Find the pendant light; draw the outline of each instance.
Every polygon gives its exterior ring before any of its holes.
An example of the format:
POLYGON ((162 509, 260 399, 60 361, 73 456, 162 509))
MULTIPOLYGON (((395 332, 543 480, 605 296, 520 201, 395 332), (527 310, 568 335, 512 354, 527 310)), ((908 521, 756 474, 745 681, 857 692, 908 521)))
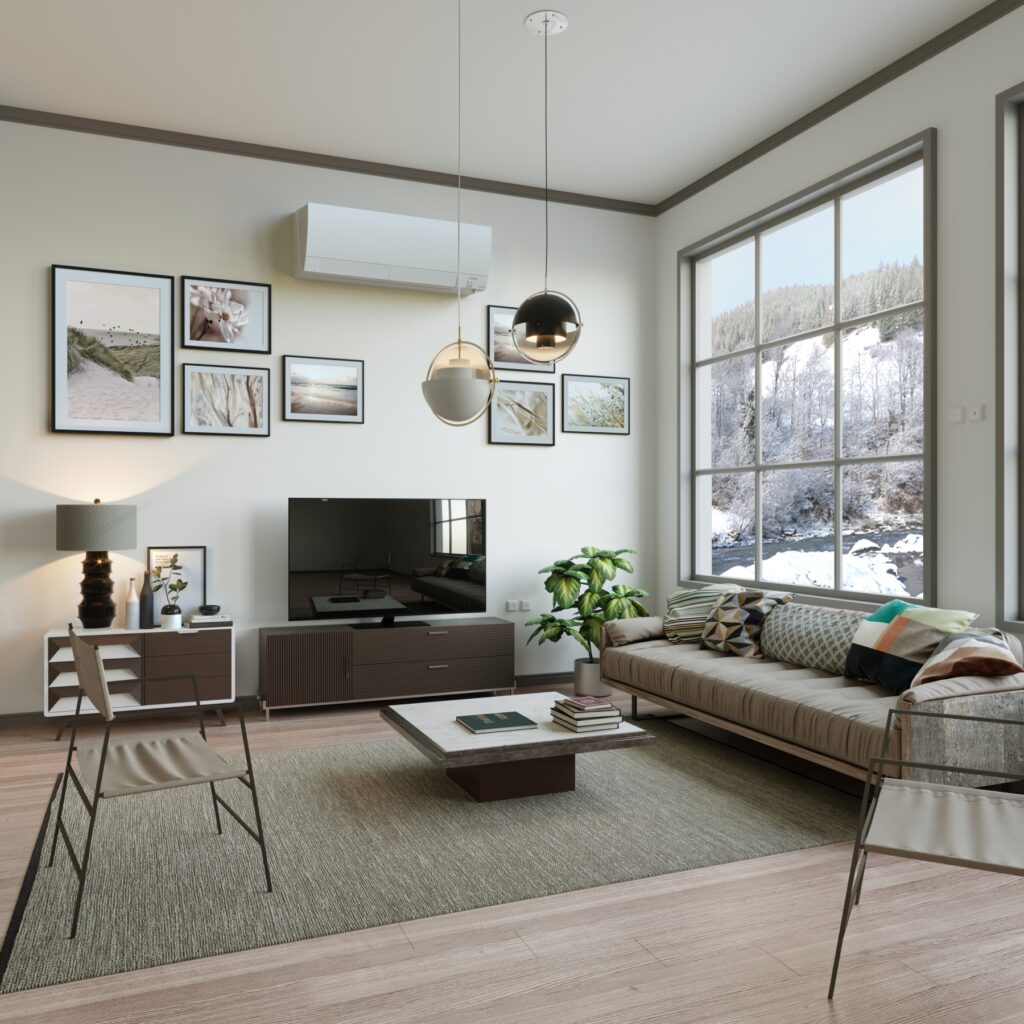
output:
POLYGON ((462 339, 461 302, 462 292, 461 269, 461 136, 462 123, 461 62, 461 0, 457 0, 458 44, 457 78, 458 140, 457 197, 457 339, 440 350, 431 362, 425 379, 421 385, 424 398, 436 416, 444 423, 455 426, 467 425, 479 419, 488 409, 497 383, 494 367, 486 352, 477 344, 462 339))
POLYGON ((512 337, 516 346, 525 359, 531 362, 547 364, 557 362, 569 354, 578 340, 582 327, 579 309, 568 295, 548 289, 549 212, 548 179, 548 37, 566 31, 569 20, 558 11, 542 10, 531 14, 524 20, 527 31, 544 36, 544 182, 545 252, 544 289, 526 298, 518 308, 513 319, 512 337))

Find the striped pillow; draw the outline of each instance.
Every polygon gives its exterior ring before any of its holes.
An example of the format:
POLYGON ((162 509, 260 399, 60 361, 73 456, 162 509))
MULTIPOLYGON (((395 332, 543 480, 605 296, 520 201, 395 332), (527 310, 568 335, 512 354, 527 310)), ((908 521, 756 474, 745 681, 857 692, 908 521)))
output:
POLYGON ((722 595, 735 592, 741 589, 738 585, 726 584, 713 584, 697 589, 682 589, 670 595, 667 601, 667 613, 664 619, 664 634, 672 643, 698 643, 701 639, 705 624, 712 609, 722 595))
POLYGON ((937 680, 969 675, 980 676, 1002 676, 1016 674, 1024 670, 1010 650, 1005 636, 997 630, 987 633, 975 629, 949 635, 939 643, 934 652, 914 678, 910 686, 916 686, 937 680))

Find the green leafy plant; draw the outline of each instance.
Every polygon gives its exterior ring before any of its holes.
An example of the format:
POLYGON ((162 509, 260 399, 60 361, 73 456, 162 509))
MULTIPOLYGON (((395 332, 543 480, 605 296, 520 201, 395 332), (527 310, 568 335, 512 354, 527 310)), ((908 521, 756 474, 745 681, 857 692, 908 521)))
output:
POLYGON ((528 621, 525 625, 536 626, 527 643, 538 637, 538 644, 557 641, 568 635, 586 649, 588 661, 594 662, 594 648, 599 646, 602 627, 605 621, 645 616, 649 613, 640 599, 648 596, 646 591, 620 584, 608 586, 620 570, 632 574, 634 566, 624 555, 637 553, 631 549, 610 550, 584 546, 579 553, 539 570, 546 575, 545 588, 552 596, 552 610, 528 621), (559 611, 573 614, 559 615, 559 611))
POLYGON ((158 566, 154 568, 151 577, 152 587, 155 593, 163 592, 167 603, 161 611, 165 614, 174 614, 179 611, 178 604, 182 592, 188 587, 189 583, 182 578, 183 570, 179 561, 179 555, 175 553, 166 567, 158 566), (167 576, 163 575, 166 568, 167 576))

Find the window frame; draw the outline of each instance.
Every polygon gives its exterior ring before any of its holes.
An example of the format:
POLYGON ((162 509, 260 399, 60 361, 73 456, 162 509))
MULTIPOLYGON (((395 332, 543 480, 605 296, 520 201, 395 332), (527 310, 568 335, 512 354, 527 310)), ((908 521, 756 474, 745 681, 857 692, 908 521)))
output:
MULTIPOLYGON (((470 520, 479 520, 482 528, 485 521, 485 499, 480 499, 480 512, 474 515, 467 514, 463 516, 451 516, 451 500, 458 500, 468 501, 473 499, 449 499, 431 499, 430 510, 430 557, 450 558, 467 556, 470 552, 466 551, 458 552, 453 550, 445 551, 436 550, 435 540, 436 536, 436 529, 439 524, 445 524, 449 548, 451 544, 451 525, 456 522, 467 522, 467 527, 466 535, 468 547, 469 529, 468 525, 470 520), (437 517, 436 512, 438 502, 446 502, 448 515, 437 517)), ((478 554, 485 554, 486 543, 485 530, 481 528, 481 550, 478 554)))
POLYGON ((842 467, 895 462, 922 462, 924 479, 924 529, 925 537, 923 597, 906 599, 934 604, 936 592, 935 412, 936 292, 936 246, 935 129, 929 130, 679 252, 680 319, 679 324, 679 428, 682 441, 684 381, 688 374, 689 424, 689 450, 680 442, 680 489, 677 531, 680 547, 680 585, 720 582, 724 577, 696 571, 699 563, 698 508, 698 479, 728 472, 751 473, 754 479, 755 539, 755 574, 735 581, 762 588, 783 589, 825 602, 876 606, 890 599, 889 595, 842 589, 842 467), (923 318, 923 359, 924 413, 922 453, 909 455, 844 456, 841 449, 842 377, 842 332, 895 314, 920 310, 923 318), (923 174, 923 235, 924 293, 920 301, 843 320, 841 306, 841 198, 919 163, 923 174), (832 458, 795 463, 766 463, 761 459, 761 390, 762 354, 774 348, 829 334, 834 337, 834 444, 832 458), (760 299, 760 238, 763 233, 831 203, 834 220, 833 288, 833 316, 831 324, 761 344, 760 299), (835 485, 833 517, 835 556, 833 587, 819 588, 763 580, 757 572, 762 563, 761 482, 763 471, 805 468, 833 469, 835 485), (742 467, 720 466, 697 468, 698 426, 698 369, 744 354, 754 358, 755 448, 753 463, 742 467), (751 348, 697 358, 697 263, 752 239, 755 246, 755 335, 751 348), (682 512, 685 490, 689 488, 689 567, 682 566, 684 544, 682 512))

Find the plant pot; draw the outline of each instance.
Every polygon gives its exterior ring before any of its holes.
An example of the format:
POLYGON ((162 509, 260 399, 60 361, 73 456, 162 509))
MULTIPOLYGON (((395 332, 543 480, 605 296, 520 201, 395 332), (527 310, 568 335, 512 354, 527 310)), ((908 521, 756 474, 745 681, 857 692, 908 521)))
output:
POLYGON ((592 662, 586 659, 577 659, 574 663, 575 685, 574 690, 576 695, 604 697, 610 695, 612 691, 601 679, 601 670, 600 661, 596 659, 592 662))
POLYGON ((160 625, 162 629, 173 630, 179 630, 182 626, 182 614, 179 608, 175 606, 165 606, 161 609, 160 620, 160 625))

